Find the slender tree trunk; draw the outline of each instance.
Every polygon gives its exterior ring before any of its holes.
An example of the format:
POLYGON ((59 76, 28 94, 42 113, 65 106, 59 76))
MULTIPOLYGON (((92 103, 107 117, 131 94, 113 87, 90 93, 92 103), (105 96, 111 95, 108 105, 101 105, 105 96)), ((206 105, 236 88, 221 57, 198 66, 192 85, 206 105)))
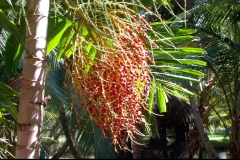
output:
POLYGON ((193 159, 194 154, 199 150, 201 146, 200 144, 201 140, 199 135, 198 130, 196 126, 194 126, 192 130, 190 130, 187 144, 186 144, 184 149, 182 153, 176 158, 179 159, 193 159))
MULTIPOLYGON (((141 146, 138 144, 134 142, 133 143, 133 159, 141 159, 142 158, 141 153, 141 146)), ((136 139, 136 140, 139 144, 140 138, 140 136, 137 136, 136 139)))
POLYGON ((68 141, 67 141, 61 146, 63 147, 60 147, 56 153, 55 153, 51 159, 59 159, 65 152, 68 147, 68 141))
MULTIPOLYGON (((70 129, 68 125, 66 116, 65 111, 63 107, 64 106, 60 106, 60 120, 62 124, 62 126, 66 139, 66 140, 68 143, 68 144, 70 151, 75 159, 82 159, 82 157, 78 151, 76 147, 74 135, 70 129)), ((75 124, 74 129, 75 131, 76 126, 75 124)))
POLYGON ((159 132, 161 136, 160 135, 161 140, 159 141, 161 141, 160 145, 163 145, 161 147, 163 151, 163 155, 164 159, 168 159, 168 152, 167 145, 167 141, 166 137, 167 139, 166 126, 165 125, 161 125, 163 126, 159 127, 159 132))
POLYGON ((204 145, 204 147, 210 159, 220 159, 214 148, 209 140, 209 139, 206 133, 205 133, 202 120, 198 110, 197 109, 196 102, 193 96, 192 98, 191 96, 190 101, 193 111, 195 123, 197 128, 202 141, 204 145))
POLYGON ((230 110, 232 117, 232 131, 230 136, 229 151, 229 158, 232 159, 239 159, 240 157, 240 135, 239 118, 239 109, 238 105, 239 101, 238 94, 237 92, 235 95, 234 93, 233 103, 231 111, 230 110))
POLYGON ((24 55, 24 61, 22 79, 21 89, 20 96, 19 113, 17 133, 16 158, 17 159, 23 158, 28 159, 39 159, 40 155, 40 141, 42 129, 44 101, 45 76, 46 66, 46 41, 48 20, 49 8, 50 0, 27 0, 27 20, 29 25, 26 29, 26 38, 25 42, 26 52, 24 55))
MULTIPOLYGON (((141 159, 142 157, 141 151, 141 147, 138 143, 140 143, 140 141, 142 137, 143 136, 139 135, 135 137, 135 140, 137 143, 133 142, 132 143, 133 159, 141 159)), ((140 129, 140 127, 137 123, 136 126, 138 129, 139 131, 140 129)))

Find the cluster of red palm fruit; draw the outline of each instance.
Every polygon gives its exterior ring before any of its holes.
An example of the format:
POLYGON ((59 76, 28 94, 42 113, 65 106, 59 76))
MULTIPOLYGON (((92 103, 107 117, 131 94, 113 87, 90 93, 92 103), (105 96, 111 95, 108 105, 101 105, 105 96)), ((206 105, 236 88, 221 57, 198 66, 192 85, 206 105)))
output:
MULTIPOLYGON (((140 133, 136 127, 136 124, 145 123, 143 113, 142 115, 142 110, 147 107, 146 102, 148 94, 150 82, 151 82, 150 71, 148 64, 149 62, 153 62, 150 57, 150 53, 147 48, 146 45, 149 41, 147 37, 146 32, 150 27, 148 23, 147 23, 142 16, 140 23, 137 19, 133 19, 134 23, 130 26, 122 26, 123 28, 116 27, 118 31, 118 38, 112 48, 106 47, 99 57, 95 59, 87 73, 77 74, 75 78, 79 80, 75 84, 79 92, 88 99, 87 104, 82 107, 88 111, 92 118, 101 129, 103 133, 110 132, 114 146, 119 145, 121 149, 126 149, 125 140, 128 136, 131 140, 140 133)), ((77 70, 83 70, 84 67, 77 70)))

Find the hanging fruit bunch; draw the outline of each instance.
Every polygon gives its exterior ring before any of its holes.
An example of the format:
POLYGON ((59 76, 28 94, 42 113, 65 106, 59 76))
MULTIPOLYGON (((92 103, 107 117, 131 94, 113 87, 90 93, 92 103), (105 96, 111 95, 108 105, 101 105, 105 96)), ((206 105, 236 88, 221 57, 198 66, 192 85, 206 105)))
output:
POLYGON ((88 12, 94 12, 94 14, 84 14, 86 11, 78 15, 83 15, 87 22, 92 22, 89 26, 81 19, 81 23, 86 25, 86 28, 80 28, 81 34, 83 29, 88 29, 88 37, 80 37, 77 44, 79 44, 71 60, 72 75, 74 86, 73 88, 78 98, 79 107, 87 111, 91 117, 102 130, 103 133, 110 133, 114 146, 120 146, 120 149, 126 149, 125 140, 127 137, 134 141, 134 137, 143 133, 135 126, 139 124, 147 125, 144 118, 143 109, 147 109, 146 103, 151 81, 151 77, 149 63, 155 63, 151 58, 150 52, 147 46, 151 45, 155 46, 155 41, 151 41, 146 32, 152 28, 146 20, 144 16, 140 16, 124 5, 119 7, 120 9, 110 5, 104 9, 98 8, 95 3, 93 9, 89 9, 88 12))

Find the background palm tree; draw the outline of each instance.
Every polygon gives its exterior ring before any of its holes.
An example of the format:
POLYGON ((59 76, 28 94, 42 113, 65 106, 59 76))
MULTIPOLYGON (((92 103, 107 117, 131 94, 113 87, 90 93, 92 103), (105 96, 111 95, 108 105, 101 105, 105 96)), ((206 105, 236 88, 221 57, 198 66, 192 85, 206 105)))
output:
MULTIPOLYGON (((239 20, 238 16, 239 10, 239 2, 235 0, 225 1, 216 1, 212 0, 200 1, 196 0, 194 8, 188 11, 188 14, 191 20, 189 25, 198 30, 196 36, 200 37, 195 41, 190 43, 186 43, 185 46, 192 46, 197 47, 201 46, 201 48, 205 49, 207 54, 205 54, 201 59, 207 62, 207 68, 202 68, 206 75, 204 79, 202 79, 202 85, 201 90, 196 92, 199 96, 198 102, 200 107, 204 107, 205 109, 203 119, 207 126, 220 125, 225 128, 226 134, 230 136, 231 141, 229 145, 230 158, 239 158, 239 128, 237 123, 239 114, 238 110, 239 108, 239 68, 239 38, 238 34, 239 26, 239 20)), ((183 13, 178 15, 183 17, 183 13)))

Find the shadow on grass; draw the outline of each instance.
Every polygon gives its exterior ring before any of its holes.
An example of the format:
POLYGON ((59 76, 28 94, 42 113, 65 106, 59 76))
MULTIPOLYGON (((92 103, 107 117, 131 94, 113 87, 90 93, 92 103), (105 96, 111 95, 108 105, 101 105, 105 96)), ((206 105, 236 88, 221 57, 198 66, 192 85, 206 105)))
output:
POLYGON ((214 148, 227 148, 229 144, 230 140, 229 141, 229 137, 224 137, 224 135, 216 135, 210 134, 212 135, 208 135, 209 139, 211 142, 214 148))

